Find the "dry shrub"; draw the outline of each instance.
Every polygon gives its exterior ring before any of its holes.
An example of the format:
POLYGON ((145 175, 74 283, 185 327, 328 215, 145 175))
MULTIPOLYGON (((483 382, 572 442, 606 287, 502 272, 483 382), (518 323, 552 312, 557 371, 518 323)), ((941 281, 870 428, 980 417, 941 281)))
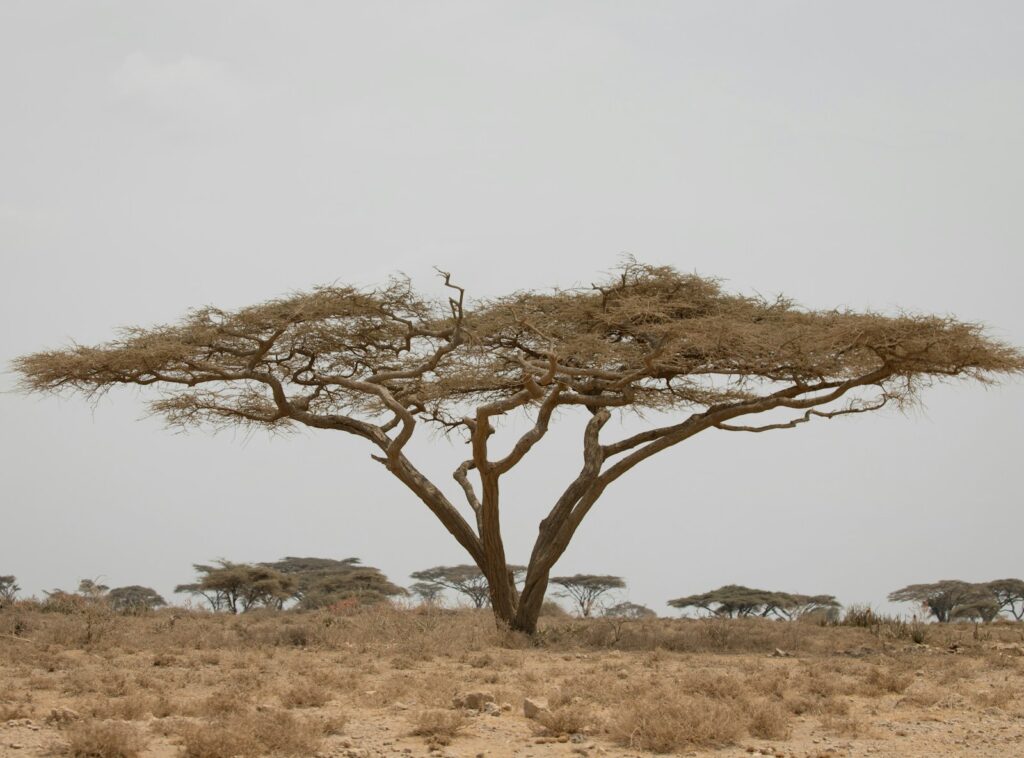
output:
POLYGON ((909 687, 913 680, 911 676, 902 672, 875 667, 869 670, 863 684, 862 691, 866 696, 877 696, 887 694, 901 694, 909 687))
POLYGON ((194 710, 194 715, 211 717, 215 717, 242 712, 246 710, 249 704, 249 699, 239 693, 237 689, 225 689, 215 691, 198 703, 194 710))
POLYGON ((675 697, 663 693, 659 696, 653 695, 624 703, 618 716, 611 721, 610 734, 616 742, 634 749, 642 749, 660 753, 666 753, 693 746, 702 747, 719 747, 734 744, 744 731, 744 719, 734 706, 703 696, 693 697, 689 696, 675 697))
POLYGON ((411 735, 427 737, 429 742, 434 744, 447 745, 466 726, 466 720, 464 715, 461 711, 451 710, 426 710, 418 713, 414 721, 411 735))
POLYGON ((594 719, 593 714, 580 703, 571 703, 553 707, 547 712, 542 714, 539 719, 543 734, 555 736, 566 734, 584 733, 593 725, 594 719))
POLYGON ((764 700, 753 704, 750 708, 748 713, 749 717, 748 730, 751 736, 759 738, 777 740, 784 740, 790 738, 792 731, 789 714, 777 703, 764 700))
POLYGON ((4 722, 10 720, 30 718, 34 718, 34 711, 30 705, 26 703, 7 703, 9 704, 0 703, 0 722, 4 722))
POLYGON ((976 704, 982 707, 989 708, 1005 709, 1019 694, 1018 688, 1008 685, 991 685, 990 689, 983 691, 974 693, 971 698, 976 704))
POLYGON ((184 747, 183 758, 228 758, 258 756, 267 754, 284 755, 311 755, 317 750, 321 741, 322 729, 319 723, 312 721, 301 721, 285 710, 240 714, 217 719, 204 723, 184 722, 175 726, 184 747))
POLYGON ((135 727, 127 723, 115 721, 87 721, 74 724, 67 729, 66 736, 68 743, 65 753, 75 758, 135 758, 146 748, 146 741, 135 727))
POLYGON ((303 708, 320 707, 327 703, 331 698, 330 692, 324 688, 311 682, 301 682, 289 688, 280 694, 281 703, 287 708, 303 708))
POLYGON ((322 714, 317 717, 316 722, 319 726, 321 733, 326 736, 330 736, 342 734, 349 720, 347 714, 341 713, 334 713, 330 714, 322 714))
POLYGON ((698 694, 721 700, 744 700, 747 695, 747 688, 744 682, 730 675, 705 671, 689 673, 680 684, 681 689, 691 694, 698 694))

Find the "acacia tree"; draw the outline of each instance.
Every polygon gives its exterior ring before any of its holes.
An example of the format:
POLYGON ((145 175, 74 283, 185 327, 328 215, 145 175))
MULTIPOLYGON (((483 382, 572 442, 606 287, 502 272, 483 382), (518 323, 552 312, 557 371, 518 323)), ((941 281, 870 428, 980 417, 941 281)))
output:
POLYGON ((175 592, 188 593, 204 597, 214 611, 225 610, 233 614, 259 607, 281 609, 284 603, 293 597, 298 584, 296 578, 266 566, 249 564, 240 564, 218 559, 214 565, 195 564, 194 568, 200 576, 196 583, 177 585, 175 592))
MULTIPOLYGON (((988 582, 987 586, 993 594, 999 607, 1000 611, 1007 611, 1018 621, 1024 620, 1024 580, 1018 579, 1005 579, 988 582)), ((0 577, 0 583, 2 583, 2 577, 0 577)))
POLYGON ((669 606, 681 609, 694 608, 704 610, 713 615, 728 617, 766 616, 784 600, 779 597, 780 593, 764 590, 754 589, 739 585, 727 585, 717 589, 694 595, 677 598, 667 602, 669 606))
POLYGON ((635 620, 647 618, 657 618, 656 612, 646 606, 628 601, 623 601, 605 609, 602 616, 612 618, 622 618, 635 620))
MULTIPOLYGON (((488 604, 490 593, 489 582, 480 568, 474 565, 460 565, 456 566, 440 566, 411 573, 410 578, 419 580, 416 584, 431 585, 435 588, 434 597, 446 588, 466 596, 472 603, 475 608, 481 608, 488 604)), ((517 582, 526 571, 524 566, 509 565, 508 569, 513 577, 513 582, 517 582)), ((417 594, 423 594, 418 589, 417 594)))
POLYGON ((259 564, 289 577, 294 583, 292 595, 298 602, 298 607, 307 610, 328 606, 338 601, 355 598, 366 605, 383 601, 392 596, 405 594, 405 590, 391 583, 383 573, 375 567, 363 565, 359 558, 335 559, 308 557, 287 557, 275 562, 259 564))
POLYGON ((2 575, 0 578, 0 608, 14 602, 18 593, 21 589, 16 582, 16 577, 13 575, 2 575))
POLYGON ((608 592, 626 587, 624 580, 620 577, 608 575, 593 575, 577 574, 572 576, 552 577, 549 582, 560 586, 562 590, 559 595, 570 598, 574 601, 583 617, 590 617, 595 607, 608 592))
POLYGON ((943 580, 939 582, 909 585, 889 594, 888 599, 892 602, 910 602, 917 603, 938 621, 943 623, 958 619, 980 618, 985 621, 990 621, 999 613, 999 605, 988 586, 956 580, 943 580))
POLYGON ((113 610, 127 614, 141 614, 166 605, 164 598, 152 588, 136 585, 113 588, 105 596, 113 610))
POLYGON ((805 310, 786 300, 728 294, 713 280, 627 260, 611 278, 590 288, 522 292, 470 305, 448 275, 443 278, 452 293, 447 302, 425 300, 403 279, 373 290, 333 285, 234 311, 205 307, 192 311, 177 325, 127 329, 114 341, 94 347, 77 345, 23 356, 13 362, 27 391, 75 391, 95 396, 117 385, 145 385, 165 390, 151 405, 173 425, 242 425, 279 429, 297 425, 355 435, 375 449, 374 459, 424 503, 459 542, 488 580, 491 603, 497 619, 520 631, 533 632, 552 570, 589 511, 611 484, 649 458, 707 431, 762 432, 913 402, 921 389, 934 380, 961 377, 987 381, 1024 369, 1024 357, 1015 349, 989 338, 981 327, 947 317, 805 310), (588 417, 581 436, 581 466, 552 497, 550 510, 542 520, 521 591, 508 565, 500 526, 502 478, 523 461, 546 434, 557 411, 580 411, 588 417), (462 512, 407 456, 409 440, 423 425, 467 435, 471 456, 452 467, 465 499, 462 512), (499 452, 495 434, 507 416, 533 411, 533 426, 499 452), (610 440, 604 430, 613 414, 668 420, 610 440), (770 413, 763 422, 746 421, 770 413))

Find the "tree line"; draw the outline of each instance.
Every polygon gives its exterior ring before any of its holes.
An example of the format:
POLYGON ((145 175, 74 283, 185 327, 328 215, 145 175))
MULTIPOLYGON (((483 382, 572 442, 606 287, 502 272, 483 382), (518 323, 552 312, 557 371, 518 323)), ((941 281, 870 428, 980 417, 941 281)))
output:
MULTIPOLYGON (((193 564, 196 581, 177 585, 174 592, 197 598, 213 612, 242 613, 258 608, 310 610, 370 605, 399 597, 414 595, 427 605, 442 605, 445 592, 452 592, 474 608, 488 607, 490 595, 485 574, 475 565, 438 566, 411 573, 412 583, 407 589, 391 582, 379 569, 363 564, 359 558, 336 559, 288 556, 272 563, 237 563, 221 559, 208 564, 193 564)), ((888 594, 889 601, 912 603, 937 622, 968 621, 990 622, 1002 617, 1024 622, 1024 579, 1004 579, 979 583, 951 580, 909 585, 888 594)), ((839 621, 842 606, 833 595, 812 595, 760 589, 731 584, 702 593, 671 599, 667 604, 676 609, 723 618, 761 617, 784 620, 815 619, 825 623, 839 621)), ((637 619, 657 617, 651 608, 619 598, 618 591, 627 588, 623 578, 611 575, 578 574, 550 578, 559 589, 551 594, 568 602, 580 618, 599 616, 637 619)), ((79 607, 83 602, 102 602, 118 613, 137 614, 168 605, 164 598, 152 588, 136 585, 111 588, 94 579, 82 579, 75 594, 59 589, 46 592, 45 604, 58 609, 79 607)), ((0 608, 14 603, 21 588, 13 575, 0 575, 0 608)), ((509 566, 515 580, 521 582, 525 567, 509 566)))

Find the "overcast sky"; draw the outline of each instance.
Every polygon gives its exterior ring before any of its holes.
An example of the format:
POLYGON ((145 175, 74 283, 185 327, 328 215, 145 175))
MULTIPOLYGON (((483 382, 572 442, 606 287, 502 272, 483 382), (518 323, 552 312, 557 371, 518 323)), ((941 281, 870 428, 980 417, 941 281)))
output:
MULTIPOLYGON (((288 555, 358 556, 405 584, 410 571, 468 558, 428 511, 374 464, 359 441, 324 432, 274 439, 258 434, 171 433, 145 411, 146 392, 116 391, 94 409, 82 400, 27 397, 13 392, 12 357, 39 349, 108 339, 119 325, 167 323, 195 305, 240 306, 324 282, 372 284, 402 270, 427 292, 444 295, 431 267, 451 269, 472 295, 591 282, 627 251, 643 261, 722 278, 741 293, 786 293, 804 305, 945 313, 990 325, 993 336, 1024 346, 1024 184, 1024 5, 1019 2, 363 2, 6 2, 0 3, 0 364, 0 574, 15 573, 28 594, 98 576, 108 585, 146 584, 164 593, 192 578, 190 564, 215 558, 260 562, 288 555)), ((929 390, 922 411, 866 415, 762 435, 706 433, 662 455, 616 483, 591 513, 555 572, 614 573, 627 578, 630 598, 666 613, 665 600, 733 582, 883 605, 886 592, 912 582, 1023 576, 1020 474, 1024 381, 997 387, 956 384, 929 390)), ((539 519, 578 466, 578 427, 570 420, 505 488, 504 523, 512 561, 525 562, 539 519)), ((460 446, 430 439, 411 452, 452 493, 451 470, 465 455, 460 446)))

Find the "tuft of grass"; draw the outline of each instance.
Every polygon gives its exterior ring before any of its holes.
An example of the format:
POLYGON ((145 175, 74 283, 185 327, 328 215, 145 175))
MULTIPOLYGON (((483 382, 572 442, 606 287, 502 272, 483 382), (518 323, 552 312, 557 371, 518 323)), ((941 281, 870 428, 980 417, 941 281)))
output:
POLYGON ((65 753, 73 758, 136 758, 146 748, 146 740, 135 727, 127 723, 115 721, 86 721, 73 724, 66 732, 68 743, 65 753))
POLYGON ((301 721, 287 711, 271 711, 267 712, 238 714, 217 719, 204 723, 184 722, 175 726, 182 742, 184 758, 253 758, 267 754, 293 756, 308 756, 316 752, 322 739, 323 730, 318 721, 301 721))
POLYGON ((704 696, 688 696, 676 697, 663 693, 659 696, 646 696, 623 704, 622 710, 610 725, 610 734, 615 741, 632 749, 649 750, 658 753, 667 753, 693 747, 723 747, 734 744, 745 732, 745 720, 740 712, 732 705, 704 696))
POLYGON ((778 704, 774 702, 763 700, 752 705, 748 713, 749 717, 748 731, 752 737, 775 740, 786 740, 791 736, 792 730, 789 714, 778 704))
POLYGON ((331 698, 331 694, 327 689, 311 682, 302 682, 289 688, 280 694, 281 703, 287 708, 308 708, 324 706, 331 698))
POLYGON ((466 719, 461 711, 451 710, 426 710, 418 713, 413 724, 412 735, 426 737, 431 744, 448 745, 457 734, 463 730, 466 724, 466 719))

